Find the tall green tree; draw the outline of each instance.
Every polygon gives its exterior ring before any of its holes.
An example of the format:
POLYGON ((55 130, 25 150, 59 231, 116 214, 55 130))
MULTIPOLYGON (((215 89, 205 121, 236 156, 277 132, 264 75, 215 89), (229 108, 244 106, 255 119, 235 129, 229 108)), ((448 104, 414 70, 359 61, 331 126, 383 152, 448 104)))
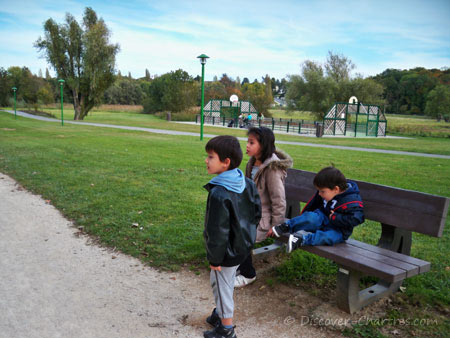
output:
POLYGON ((425 113, 430 116, 434 117, 438 119, 443 118, 448 121, 450 117, 450 85, 445 85, 439 84, 432 90, 428 93, 426 102, 425 113))
POLYGON ((335 54, 331 51, 328 51, 327 61, 324 66, 326 72, 329 77, 338 83, 344 81, 350 80, 351 76, 351 71, 356 68, 356 67, 350 59, 341 54, 335 54))
POLYGON ((266 116, 270 115, 268 111, 270 106, 273 101, 273 98, 271 94, 271 89, 266 90, 266 85, 262 83, 255 82, 253 83, 245 83, 242 88, 243 99, 251 102, 259 113, 263 114, 266 116), (265 95, 270 92, 270 96, 265 95))
POLYGON ((297 109, 311 112, 315 114, 316 118, 321 119, 334 102, 335 81, 325 76, 322 66, 320 64, 313 61, 307 60, 302 64, 302 75, 290 75, 287 85, 286 99, 288 103, 288 109, 297 109))
POLYGON ((82 27, 70 13, 66 14, 65 23, 59 25, 51 18, 44 23, 44 37, 39 37, 34 46, 43 54, 56 71, 58 76, 66 81, 66 86, 72 91, 75 114, 74 120, 82 120, 94 106, 100 104, 106 89, 113 83, 115 68, 115 57, 119 50, 119 45, 110 43, 110 32, 103 20, 98 18, 96 12, 88 6, 84 12, 82 27))
POLYGON ((164 111, 179 112, 195 105, 197 100, 199 89, 198 83, 185 71, 179 69, 179 70, 168 73, 154 79, 149 85, 144 102, 144 112, 153 113, 160 111, 164 111))
POLYGON ((347 102, 350 97, 354 95, 362 102, 372 104, 383 104, 383 86, 371 79, 365 79, 360 76, 352 77, 351 72, 355 67, 351 60, 342 55, 329 52, 327 60, 323 66, 316 62, 308 60, 302 64, 302 68, 301 75, 293 75, 289 76, 289 81, 287 85, 286 99, 288 103, 288 109, 298 109, 313 112, 317 119, 322 119, 335 102, 347 102))
POLYGON ((5 107, 9 105, 10 98, 14 95, 12 89, 13 85, 11 79, 8 75, 8 72, 2 67, 0 67, 0 106, 1 106, 5 107))

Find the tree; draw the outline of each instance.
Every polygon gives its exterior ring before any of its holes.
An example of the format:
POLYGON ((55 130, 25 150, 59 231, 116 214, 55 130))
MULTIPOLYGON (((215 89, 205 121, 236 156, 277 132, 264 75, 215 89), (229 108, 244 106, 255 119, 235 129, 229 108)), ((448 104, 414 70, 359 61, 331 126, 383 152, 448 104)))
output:
POLYGON ((37 92, 37 96, 38 102, 45 104, 49 104, 55 102, 54 97, 52 91, 52 89, 48 83, 44 84, 46 85, 41 86, 37 92))
POLYGON ((115 58, 120 46, 109 43, 110 32, 103 20, 98 18, 93 8, 87 7, 84 12, 82 28, 71 14, 67 13, 65 23, 59 25, 51 18, 44 23, 44 29, 45 37, 37 39, 35 46, 46 58, 56 71, 59 78, 65 79, 66 86, 72 91, 75 114, 74 120, 82 120, 94 106, 100 104, 106 89, 114 82, 115 58))
POLYGON ((109 104, 116 104, 131 105, 142 104, 143 98, 143 91, 141 86, 137 80, 122 77, 117 79, 112 86, 107 89, 104 94, 104 101, 109 104))
MULTIPOLYGON (((266 90, 266 85, 261 83, 256 82, 251 84, 246 82, 242 87, 243 99, 251 102, 259 113, 269 116, 268 109, 273 101, 271 94, 270 97, 266 96, 267 91, 266 90)), ((270 87, 268 91, 270 92, 270 87)))
POLYGON ((328 51, 327 61, 325 64, 325 70, 328 76, 332 79, 338 83, 344 81, 350 80, 350 74, 352 70, 356 68, 356 67, 350 59, 341 54, 335 54, 334 55, 332 51, 328 51))
POLYGON ((152 80, 151 79, 150 73, 148 69, 145 69, 145 79, 148 81, 152 80))
POLYGON ((351 96, 356 96, 360 102, 371 104, 384 105, 385 103, 383 96, 384 87, 380 84, 374 80, 370 78, 364 78, 359 76, 349 81, 344 82, 342 91, 344 95, 343 99, 336 101, 347 102, 351 96))
POLYGON ((246 77, 245 76, 241 84, 242 86, 247 83, 250 83, 248 78, 246 77))
POLYGON ((361 76, 351 77, 350 73, 355 67, 351 60, 342 55, 334 54, 329 51, 327 61, 323 66, 316 62, 308 60, 302 64, 302 68, 301 75, 291 75, 287 84, 286 99, 290 110, 296 109, 309 111, 315 114, 317 119, 322 119, 335 102, 347 102, 350 97, 354 95, 358 97, 359 101, 370 104, 383 104, 383 86, 372 79, 365 79, 361 76))
POLYGON ((403 109, 411 113, 416 114, 423 114, 425 110, 425 107, 428 93, 436 86, 437 82, 435 78, 429 76, 426 72, 421 71, 419 72, 416 71, 412 72, 408 72, 407 74, 403 75, 400 81, 401 91, 404 97, 404 101, 403 109))
MULTIPOLYGON (((215 99, 228 100, 227 93, 227 91, 223 83, 218 81, 215 81, 211 82, 206 82, 205 85, 205 98, 204 100, 205 104, 211 100, 211 99, 215 99)), ((201 100, 200 93, 199 95, 199 101, 201 100)))
POLYGON ((11 79, 8 75, 8 72, 2 67, 0 67, 0 106, 1 106, 5 107, 9 105, 9 100, 12 96, 13 91, 11 89, 13 85, 11 79))
POLYGON ((425 113, 430 116, 437 118, 439 120, 443 117, 447 122, 450 117, 450 86, 441 84, 438 85, 432 90, 428 93, 426 102, 425 113))
POLYGON ((239 76, 237 76, 236 79, 235 84, 235 88, 239 90, 241 89, 241 82, 239 76))
POLYGON ((335 83, 331 78, 324 76, 324 72, 321 65, 313 61, 307 60, 302 64, 302 75, 293 75, 289 77, 289 81, 287 87, 286 99, 288 103, 288 109, 296 109, 310 111, 314 113, 319 120, 324 116, 326 111, 331 107, 334 101, 335 83))
POLYGON ((269 75, 267 73, 266 75, 263 79, 263 83, 265 84, 265 93, 266 101, 271 103, 270 104, 274 103, 273 102, 272 85, 272 81, 269 75))
POLYGON ((156 78, 150 83, 147 94, 147 97, 144 101, 144 112, 153 113, 160 111, 164 111, 179 112, 195 105, 197 100, 197 95, 199 91, 199 84, 186 72, 181 69, 168 73, 156 78))

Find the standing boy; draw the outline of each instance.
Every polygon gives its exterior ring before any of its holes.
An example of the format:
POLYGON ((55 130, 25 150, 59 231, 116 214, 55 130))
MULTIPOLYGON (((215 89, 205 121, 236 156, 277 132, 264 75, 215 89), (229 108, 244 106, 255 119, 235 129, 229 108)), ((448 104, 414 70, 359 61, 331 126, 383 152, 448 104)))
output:
POLYGON ((363 202, 360 196, 358 187, 356 183, 352 181, 347 181, 344 175, 335 167, 326 167, 319 171, 315 177, 313 183, 317 190, 313 198, 307 203, 300 216, 295 217, 279 225, 272 227, 270 234, 280 238, 282 233, 290 233, 287 249, 287 253, 301 246, 333 245, 344 241, 351 235, 354 227, 364 222, 363 202))
POLYGON ((206 210, 204 236, 208 260, 211 268, 210 279, 216 306, 211 315, 205 320, 215 328, 213 330, 204 332, 204 337, 208 338, 225 337, 235 338, 233 319, 234 305, 233 298, 234 284, 237 267, 250 255, 256 237, 256 229, 261 217, 261 210, 260 199, 255 184, 238 169, 243 157, 239 142, 235 136, 218 136, 213 138, 206 144, 205 149, 207 153, 206 163, 208 173, 217 175, 204 187, 209 192, 206 210))

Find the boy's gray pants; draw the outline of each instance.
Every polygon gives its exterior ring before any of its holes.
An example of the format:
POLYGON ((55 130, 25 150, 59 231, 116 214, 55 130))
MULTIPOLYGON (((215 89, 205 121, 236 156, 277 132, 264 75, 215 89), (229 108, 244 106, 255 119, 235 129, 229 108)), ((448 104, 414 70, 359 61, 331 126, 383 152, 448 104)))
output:
POLYGON ((210 275, 210 281, 214 297, 215 298, 216 310, 220 318, 232 318, 234 310, 234 302, 233 297, 235 277, 238 266, 228 267, 221 266, 221 271, 211 270, 210 275), (219 279, 217 283, 216 276, 219 279))

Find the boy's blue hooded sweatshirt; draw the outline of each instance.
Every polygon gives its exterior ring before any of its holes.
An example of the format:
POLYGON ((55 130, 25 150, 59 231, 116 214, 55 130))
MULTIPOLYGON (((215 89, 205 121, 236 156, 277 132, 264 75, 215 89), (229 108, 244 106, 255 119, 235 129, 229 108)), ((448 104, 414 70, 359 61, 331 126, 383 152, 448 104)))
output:
POLYGON ((216 176, 209 182, 210 184, 222 186, 228 190, 234 192, 239 193, 243 192, 246 186, 245 180, 245 176, 241 170, 237 168, 230 170, 226 171, 216 176))

